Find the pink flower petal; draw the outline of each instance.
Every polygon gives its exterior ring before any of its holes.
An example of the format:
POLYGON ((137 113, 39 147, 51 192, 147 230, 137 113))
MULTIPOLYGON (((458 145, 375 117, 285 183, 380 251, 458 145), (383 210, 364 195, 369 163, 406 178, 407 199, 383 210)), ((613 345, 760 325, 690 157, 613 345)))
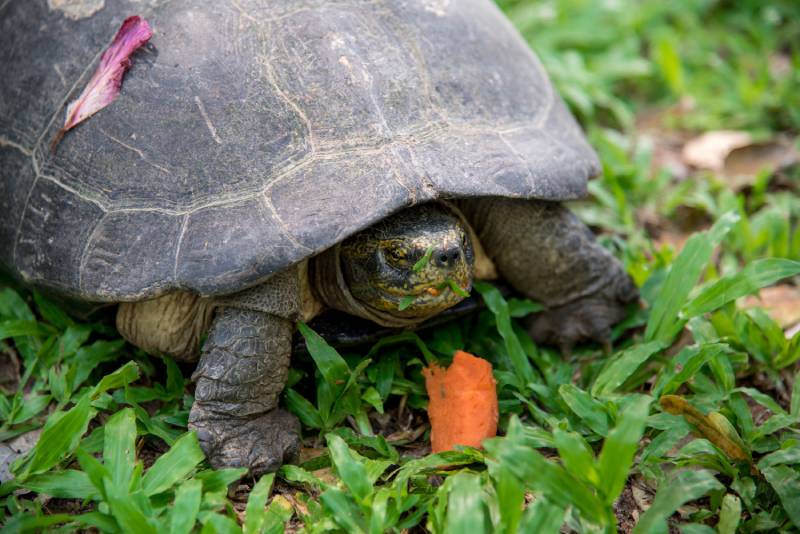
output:
POLYGON ((132 16, 125 19, 111 44, 102 55, 97 69, 79 97, 68 105, 64 125, 53 141, 52 146, 53 150, 65 133, 73 127, 108 105, 116 98, 120 91, 123 75, 131 66, 130 56, 150 39, 152 35, 152 31, 148 23, 139 16, 132 16))

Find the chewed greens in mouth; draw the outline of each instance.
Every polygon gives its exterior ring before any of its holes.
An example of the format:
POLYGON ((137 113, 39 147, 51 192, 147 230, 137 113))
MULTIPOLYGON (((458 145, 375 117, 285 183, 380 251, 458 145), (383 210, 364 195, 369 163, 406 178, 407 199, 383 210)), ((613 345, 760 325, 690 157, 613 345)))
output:
POLYGON ((416 317, 423 318, 437 313, 456 304, 468 296, 472 283, 474 255, 472 245, 465 228, 458 217, 438 204, 404 211, 360 233, 344 242, 340 250, 341 265, 350 293, 358 300, 369 307, 401 317, 411 318, 416 317))

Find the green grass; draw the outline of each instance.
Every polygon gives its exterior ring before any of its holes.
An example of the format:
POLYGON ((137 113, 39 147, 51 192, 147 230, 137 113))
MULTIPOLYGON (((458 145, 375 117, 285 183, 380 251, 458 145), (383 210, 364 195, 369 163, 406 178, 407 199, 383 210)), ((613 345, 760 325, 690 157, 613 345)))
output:
POLYGON ((556 0, 548 2, 499 2, 538 52, 559 89, 583 123, 604 164, 604 176, 590 184, 591 198, 573 208, 603 235, 600 240, 620 257, 640 288, 647 307, 634 311, 614 330, 615 350, 606 356, 598 346, 579 346, 569 358, 532 342, 517 320, 541 308, 529 301, 504 298, 491 284, 475 284, 488 307, 478 314, 428 331, 385 338, 371 349, 337 352, 305 325, 300 325, 313 361, 295 362, 282 401, 303 422, 306 451, 302 463, 253 481, 241 469, 211 470, 186 425, 191 402, 190 369, 131 348, 107 324, 78 322, 45 297, 10 285, 0 291, 0 352, 21 362, 20 384, 0 396, 0 442, 41 430, 40 443, 11 467, 16 480, 0 484, 0 522, 5 533, 94 527, 105 532, 282 532, 285 526, 310 532, 555 532, 564 527, 580 532, 778 532, 800 530, 800 332, 790 337, 765 309, 744 309, 739 299, 763 287, 800 281, 800 175, 795 167, 778 179, 763 172, 751 187, 734 193, 723 177, 705 171, 678 181, 659 165, 655 141, 639 135, 637 118, 657 108, 663 113, 656 135, 684 135, 718 128, 747 130, 762 139, 800 132, 800 6, 794 2, 684 2, 556 0), (420 368, 432 361, 447 362, 457 348, 477 354, 492 362, 498 387, 501 437, 488 441, 484 451, 470 448, 427 456, 426 395, 420 368), (656 243, 656 233, 667 226, 691 235, 680 250, 656 243), (623 510, 638 496, 646 501, 634 528, 623 510))

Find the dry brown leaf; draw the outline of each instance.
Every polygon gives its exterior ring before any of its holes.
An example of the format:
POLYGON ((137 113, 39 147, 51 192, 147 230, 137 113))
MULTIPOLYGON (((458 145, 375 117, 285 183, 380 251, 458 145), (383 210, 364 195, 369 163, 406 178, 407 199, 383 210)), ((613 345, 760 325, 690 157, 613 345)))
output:
POLYGON ((658 399, 663 409, 669 413, 682 416, 693 426, 700 435, 721 449, 733 460, 749 460, 749 456, 739 435, 725 416, 716 412, 705 415, 680 396, 674 395, 665 395, 658 399))
POLYGON ((771 141, 746 145, 731 150, 725 159, 721 172, 734 191, 753 184, 760 171, 766 171, 772 174, 779 170, 794 166, 798 161, 799 155, 792 142, 786 139, 776 139, 771 141))
POLYGON ((726 157, 735 149, 752 144, 752 137, 748 132, 727 130, 718 131, 710 131, 688 141, 683 147, 682 156, 686 163, 697 168, 717 171, 721 171, 724 167, 726 157))
POLYGON ((800 323, 800 288, 786 284, 782 284, 765 288, 760 290, 759 294, 746 297, 742 303, 745 308, 761 307, 765 309, 770 316, 784 329, 800 323))

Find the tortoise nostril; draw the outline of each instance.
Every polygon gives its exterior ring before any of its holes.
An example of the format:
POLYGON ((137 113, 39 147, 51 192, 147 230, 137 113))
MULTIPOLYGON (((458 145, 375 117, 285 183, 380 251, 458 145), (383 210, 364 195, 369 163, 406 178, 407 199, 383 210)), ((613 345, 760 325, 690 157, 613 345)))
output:
POLYGON ((459 249, 455 248, 450 248, 452 249, 443 250, 434 255, 434 260, 437 266, 441 268, 450 268, 457 264, 460 257, 460 253, 459 249))

